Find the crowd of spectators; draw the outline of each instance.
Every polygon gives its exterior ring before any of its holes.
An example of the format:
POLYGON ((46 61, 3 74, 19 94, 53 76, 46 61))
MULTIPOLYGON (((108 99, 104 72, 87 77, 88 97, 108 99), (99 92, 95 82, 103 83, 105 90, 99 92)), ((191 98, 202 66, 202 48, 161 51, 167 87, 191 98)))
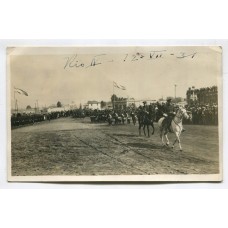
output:
POLYGON ((213 125, 218 125, 218 106, 215 102, 215 104, 197 105, 198 104, 192 105, 188 105, 187 104, 186 109, 192 113, 192 122, 188 121, 185 120, 184 123, 193 124, 213 125))
POLYGON ((43 113, 13 113, 11 116, 11 128, 22 126, 24 126, 37 123, 38 122, 40 122, 48 120, 57 119, 57 118, 70 116, 72 114, 71 111, 63 111, 59 112, 43 113))
POLYGON ((188 105, 186 107, 188 111, 191 111, 192 115, 192 123, 195 124, 213 125, 217 125, 218 123, 218 90, 217 86, 211 86, 213 87, 208 87, 197 89, 194 88, 196 87, 189 88, 186 93, 187 101, 188 105))

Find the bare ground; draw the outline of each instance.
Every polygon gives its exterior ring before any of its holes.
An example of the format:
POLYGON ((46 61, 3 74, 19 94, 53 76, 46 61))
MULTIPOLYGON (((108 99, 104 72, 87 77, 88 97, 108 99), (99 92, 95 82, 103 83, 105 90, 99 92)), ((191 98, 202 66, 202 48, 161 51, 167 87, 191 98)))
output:
MULTIPOLYGON (((175 150, 161 146, 157 125, 155 123, 155 134, 149 138, 144 136, 138 136, 138 127, 131 124, 129 125, 107 126, 107 124, 91 124, 88 118, 84 119, 63 118, 48 122, 44 122, 29 126, 12 130, 12 176, 59 175, 121 175, 174 174, 214 174, 219 173, 218 126, 206 126, 188 125, 184 127, 188 130, 181 135, 183 151, 180 152, 177 144, 175 150)), ((174 137, 171 133, 169 136, 171 143, 174 137)))

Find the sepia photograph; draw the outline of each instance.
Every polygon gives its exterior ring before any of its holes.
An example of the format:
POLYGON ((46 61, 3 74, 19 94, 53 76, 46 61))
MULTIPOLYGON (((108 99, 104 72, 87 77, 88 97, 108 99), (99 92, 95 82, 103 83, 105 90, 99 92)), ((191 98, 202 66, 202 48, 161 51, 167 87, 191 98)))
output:
POLYGON ((222 48, 217 46, 79 46, 65 47, 7 47, 7 61, 8 153, 8 181, 55 182, 128 182, 161 181, 165 182, 222 181, 222 126, 222 48))

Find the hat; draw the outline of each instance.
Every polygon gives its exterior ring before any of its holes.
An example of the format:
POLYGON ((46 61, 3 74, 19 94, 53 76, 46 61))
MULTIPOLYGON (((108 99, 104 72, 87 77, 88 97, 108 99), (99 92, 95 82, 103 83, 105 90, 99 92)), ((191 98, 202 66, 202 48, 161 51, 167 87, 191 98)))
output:
POLYGON ((170 98, 168 98, 167 101, 172 101, 172 99, 170 98))
POLYGON ((148 102, 144 101, 143 100, 143 104, 146 104, 148 102))

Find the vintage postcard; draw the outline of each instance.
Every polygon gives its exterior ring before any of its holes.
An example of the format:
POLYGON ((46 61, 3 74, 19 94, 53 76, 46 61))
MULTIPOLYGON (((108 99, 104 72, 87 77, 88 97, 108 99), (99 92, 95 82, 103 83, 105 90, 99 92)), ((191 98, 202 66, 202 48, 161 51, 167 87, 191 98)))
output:
POLYGON ((150 181, 222 181, 222 48, 218 46, 78 46, 74 47, 7 47, 8 113, 8 181, 59 182, 115 181, 119 182, 150 181))

